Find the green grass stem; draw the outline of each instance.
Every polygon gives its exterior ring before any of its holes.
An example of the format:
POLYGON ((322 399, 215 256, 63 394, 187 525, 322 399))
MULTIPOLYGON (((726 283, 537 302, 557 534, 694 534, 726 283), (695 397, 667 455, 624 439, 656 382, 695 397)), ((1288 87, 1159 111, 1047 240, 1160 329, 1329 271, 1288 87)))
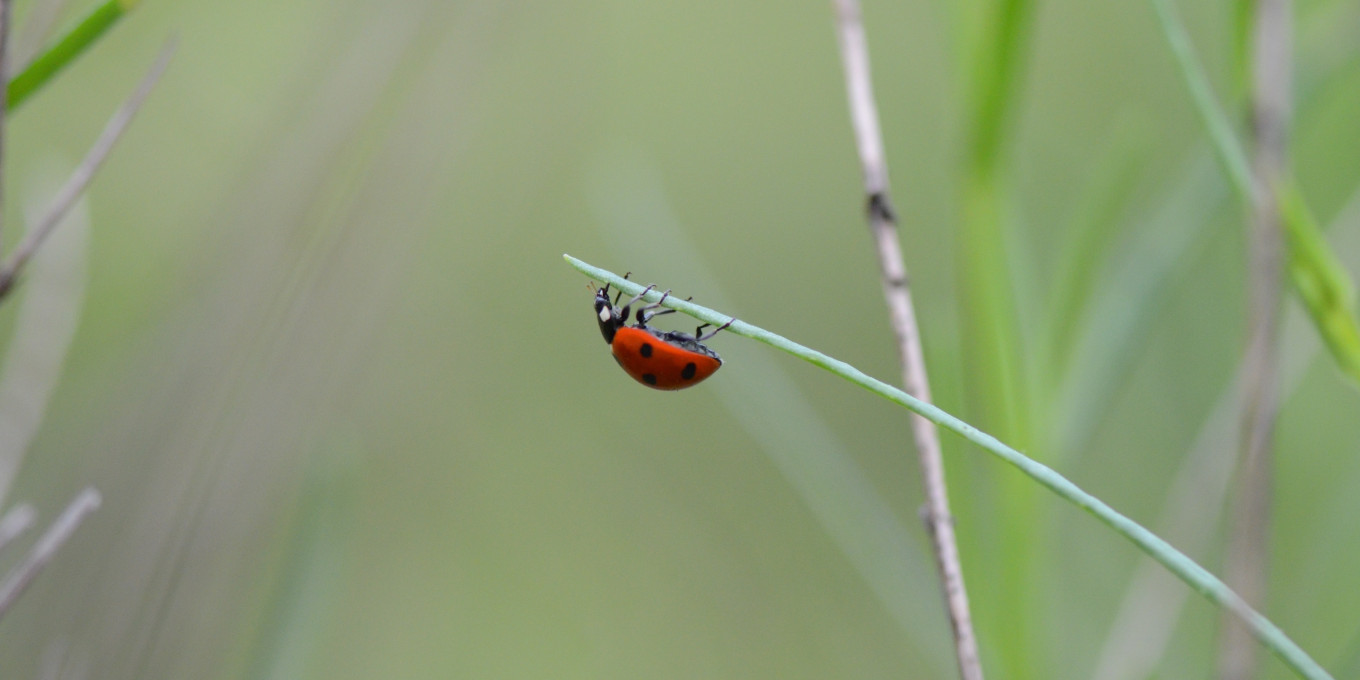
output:
MULTIPOLYGON (((999 0, 980 7, 980 30, 971 44, 968 142, 962 200, 962 218, 957 235, 960 309, 963 334, 963 358, 971 370, 964 375, 970 416, 1024 448, 1032 444, 1032 392, 1023 352, 1027 342, 1021 329, 1013 267, 1025 267, 1009 245, 1010 181, 1005 162, 1009 129, 1024 70, 1031 20, 1036 3, 1031 0, 999 0)), ((1016 476, 1007 476, 998 481, 1002 509, 995 521, 999 530, 998 549, 1012 560, 993 582, 979 584, 979 596, 997 605, 979 611, 979 627, 1007 634, 994 637, 993 647, 1008 677, 1020 680, 1042 677, 1041 646, 1025 612, 1034 612, 1043 592, 1037 579, 1042 552, 1029 549, 1029 545, 1047 543, 1046 536, 1034 534, 1039 527, 1037 490, 1016 476)))
POLYGON ((1027 0, 1002 0, 984 17, 985 25, 974 56, 972 80, 973 95, 971 105, 973 110, 970 163, 974 172, 992 173, 998 164, 1005 138, 1004 129, 1013 101, 1016 77, 1024 62, 1021 54, 1034 4, 1027 0))
MULTIPOLYGON (((1159 537, 1080 488, 1057 472, 935 406, 917 399, 901 390, 867 375, 850 365, 751 324, 738 320, 728 327, 728 332, 759 341, 820 367, 888 400, 903 406, 942 427, 952 431, 1004 461, 1069 502, 1083 509, 1126 538, 1208 600, 1239 617, 1260 641, 1300 676, 1312 680, 1330 680, 1331 676, 1275 625, 1248 605, 1219 579, 1159 537)), ((643 291, 643 286, 565 254, 564 259, 573 267, 594 280, 612 285, 628 296, 643 291)), ((693 303, 667 296, 663 306, 715 325, 725 324, 731 317, 693 303)), ((663 295, 654 289, 642 298, 649 302, 658 302, 663 295)))
POLYGON ((1216 157, 1240 199, 1249 206, 1253 203, 1254 191, 1248 158, 1237 138, 1230 121, 1218 106, 1207 76, 1195 55, 1188 33, 1167 0, 1151 0, 1163 34, 1175 58, 1179 69, 1193 100, 1197 114, 1209 134, 1216 157))
POLYGON ((1352 312, 1355 307, 1355 290, 1347 272, 1340 262, 1295 186, 1287 185, 1277 189, 1284 226, 1289 245, 1288 269, 1296 291, 1330 351, 1340 366, 1356 383, 1360 385, 1360 329, 1352 312))
POLYGON ((68 32, 45 49, 8 83, 7 98, 7 110, 15 110, 25 101, 86 50, 103 35, 125 14, 136 4, 136 0, 106 0, 94 8, 68 32))
POLYGON ((1005 243, 1007 183, 1001 169, 1004 156, 1006 124, 1013 108, 1016 81, 1024 61, 1022 54, 1033 5, 1029 0, 1003 0, 984 11, 982 32, 972 59, 969 146, 963 200, 963 218, 959 233, 962 311, 965 325, 970 331, 965 353, 977 376, 988 376, 990 389, 972 389, 984 418, 1005 435, 1028 443, 1029 437, 1028 396, 1016 347, 1022 346, 1005 243))

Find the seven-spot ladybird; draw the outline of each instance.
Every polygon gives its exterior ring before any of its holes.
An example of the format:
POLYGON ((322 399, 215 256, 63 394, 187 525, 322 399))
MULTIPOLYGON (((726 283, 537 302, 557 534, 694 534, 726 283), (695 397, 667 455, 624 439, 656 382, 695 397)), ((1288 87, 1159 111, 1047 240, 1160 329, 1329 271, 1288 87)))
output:
MULTIPOLYGON (((617 363, 635 380, 652 388, 663 390, 677 390, 697 384, 716 372, 723 363, 719 355, 702 343, 733 323, 734 319, 708 334, 701 334, 707 323, 698 327, 693 336, 679 331, 662 331, 648 327, 646 323, 656 316, 675 312, 671 309, 652 312, 660 306, 660 302, 640 307, 636 314, 636 323, 631 326, 626 325, 631 305, 640 300, 654 286, 649 286, 622 307, 617 307, 621 291, 611 303, 607 284, 596 292, 594 306, 601 332, 617 363)), ((661 301, 670 294, 666 290, 661 301)))

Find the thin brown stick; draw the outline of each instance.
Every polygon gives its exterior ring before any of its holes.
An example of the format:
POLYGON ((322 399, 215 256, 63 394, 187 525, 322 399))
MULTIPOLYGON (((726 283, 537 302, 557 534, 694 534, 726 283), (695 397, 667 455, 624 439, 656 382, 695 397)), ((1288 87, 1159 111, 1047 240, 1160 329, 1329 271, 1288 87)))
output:
MULTIPOLYGON (((1252 128, 1255 144, 1252 170, 1255 199, 1252 206, 1248 281, 1249 335, 1243 370, 1242 452, 1225 563, 1225 582, 1258 610, 1265 600, 1269 532, 1273 483, 1272 464, 1273 438, 1278 409, 1278 337, 1283 261, 1283 234, 1275 188, 1287 171, 1287 131, 1290 118, 1292 10, 1290 0, 1255 0, 1252 31, 1252 128)), ((1257 674, 1259 652, 1253 636, 1236 618, 1224 616, 1217 673, 1221 680, 1248 680, 1257 674)))
MULTIPOLYGON (((873 92, 866 37, 858 0, 833 0, 852 122, 865 183, 868 219, 879 256, 883 291, 896 338, 905 391, 928 403, 931 398, 925 364, 905 266, 902 259, 895 214, 890 201, 887 165, 873 92)), ((943 588, 946 608, 951 623, 960 675, 963 680, 981 680, 983 676, 949 506, 939 439, 935 424, 913 413, 910 420, 927 498, 923 517, 930 535, 943 588)))
MULTIPOLYGON (((7 96, 10 69, 9 48, 9 37, 11 33, 12 0, 0 0, 0 206, 3 206, 3 168, 5 116, 8 105, 7 96)), ((3 210, 0 210, 0 236, 3 236, 3 210)), ((0 239, 0 252, 3 252, 3 241, 0 239)))
POLYGON ((62 220, 93 179, 96 173, 143 103, 165 70, 176 46, 172 40, 162 51, 135 91, 112 117, 81 163, 59 191, 48 209, 29 231, 14 253, 0 270, 0 300, 8 295, 22 269, 50 233, 62 220))
POLYGON ((101 505, 102 499, 98 491, 92 487, 86 487, 74 499, 34 546, 30 553, 0 583, 0 619, 4 615, 57 552, 69 539, 85 518, 101 505))

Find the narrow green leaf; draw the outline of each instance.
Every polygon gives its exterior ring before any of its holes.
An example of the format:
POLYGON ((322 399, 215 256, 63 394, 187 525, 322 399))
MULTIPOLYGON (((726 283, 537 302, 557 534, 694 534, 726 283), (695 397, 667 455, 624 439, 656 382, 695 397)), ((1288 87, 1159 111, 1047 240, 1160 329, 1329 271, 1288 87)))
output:
MULTIPOLYGON (((1238 616, 1261 642, 1299 675, 1312 680, 1333 680, 1331 676, 1280 629, 1250 606, 1218 578, 1161 538, 1083 490, 1057 472, 935 406, 911 396, 902 390, 869 376, 853 366, 764 329, 688 301, 666 297, 662 305, 716 326, 731 322, 727 329, 732 334, 757 340, 824 369, 846 380, 916 413, 939 426, 954 432, 1012 466, 1065 500, 1084 510, 1127 539, 1211 602, 1238 616)), ((626 295, 638 295, 644 286, 565 254, 564 259, 574 268, 597 281, 610 284, 626 295)), ((641 298, 648 302, 660 302, 663 295, 653 289, 641 298)))
POLYGON ((8 83, 7 98, 8 110, 15 110, 34 93, 88 48, 136 4, 136 0, 106 0, 97 6, 68 32, 42 52, 8 83))
POLYGON ((1178 16, 1174 13, 1169 0, 1151 0, 1159 21, 1159 25, 1175 57, 1182 76, 1189 90, 1200 118, 1209 133, 1218 161, 1244 204, 1251 205, 1253 201, 1253 193, 1250 168, 1247 155, 1235 134, 1229 119, 1216 104, 1215 97, 1207 76, 1196 58, 1188 35, 1178 16))
POLYGON ((965 359, 977 369, 969 374, 986 378, 969 391, 980 399, 977 405, 987 421, 1010 437, 1029 441, 1028 392, 1018 348, 1024 346, 1016 312, 1015 292, 1010 281, 1011 266, 1005 245, 1006 235, 1008 183, 1002 170, 1007 124, 1011 118, 1034 6, 1032 0, 1002 0, 982 10, 982 28, 972 59, 968 173, 964 183, 963 216, 958 232, 961 279, 960 294, 966 342, 965 359))
MULTIPOLYGON (((957 235, 960 309, 964 360, 970 367, 964 378, 973 415, 1024 448, 1032 441, 1032 394, 1018 309, 1021 295, 1013 285, 1012 271, 1026 269, 1022 251, 1007 247, 1008 226, 1011 222, 1009 179, 1004 161, 1024 68, 1036 3, 1032 0, 998 0, 980 4, 980 30, 971 45, 968 147, 961 222, 957 235)), ((1006 477, 1000 493, 1003 510, 996 519, 999 550, 1010 558, 1010 566, 994 583, 975 584, 979 597, 997 605, 979 610, 976 619, 984 637, 990 632, 1004 674, 1018 680, 1030 680, 1042 675, 1044 647, 1037 642, 1035 623, 1025 617, 1044 596, 1039 578, 1043 553, 1028 548, 1036 538, 1037 491, 1016 477, 1006 477)))
POLYGON ((1321 336, 1340 368, 1356 382, 1360 384, 1360 328, 1355 319, 1355 289, 1347 270, 1342 266, 1298 190, 1291 183, 1277 188, 1282 219, 1288 238, 1288 269, 1294 286, 1321 336))
POLYGON ((1034 3, 1029 0, 1002 0, 989 10, 984 10, 986 24, 977 43, 977 51, 973 58, 972 89, 971 169, 975 173, 992 173, 1000 158, 1005 135, 1004 128, 1010 116, 1017 78, 1024 62, 1023 53, 1034 3))

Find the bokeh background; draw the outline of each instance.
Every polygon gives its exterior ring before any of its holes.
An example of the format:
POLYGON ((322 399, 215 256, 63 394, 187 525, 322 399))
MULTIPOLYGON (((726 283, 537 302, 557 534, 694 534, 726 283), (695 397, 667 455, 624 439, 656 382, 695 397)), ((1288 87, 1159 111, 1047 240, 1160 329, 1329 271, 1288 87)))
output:
MULTIPOLYGON (((592 321, 587 280, 562 262, 562 253, 663 286, 891 379, 898 371, 862 210, 861 191, 829 3, 570 1, 146 1, 81 60, 6 122, 5 241, 11 245, 172 35, 180 42, 169 71, 71 219, 0 314, 8 393, 35 433, 7 502, 31 502, 46 523, 86 484, 100 489, 105 502, 0 625, 0 673, 9 678, 950 678, 954 673, 945 617, 917 511, 922 496, 905 412, 804 364, 732 335, 713 339, 727 366, 701 387, 670 394, 640 388, 615 367, 592 321)), ((1029 411, 1027 450, 1220 572, 1226 494, 1237 455, 1234 388, 1245 331, 1243 212, 1226 190, 1149 5, 1053 0, 1034 6, 1005 133, 1005 248, 1029 411)), ((1013 471, 945 434, 948 471, 985 664, 991 678, 1206 677, 1214 666, 1217 612, 1084 514, 1029 486, 1013 471)), ((985 427, 960 331, 958 225, 962 219, 971 45, 988 3, 868 2, 864 10, 903 239, 938 404, 985 427)), ((1284 375, 1267 614, 1340 678, 1360 674, 1359 395, 1335 367, 1290 299, 1283 338, 1284 375)), ((1348 269, 1360 266, 1360 5, 1345 0, 1297 2, 1295 153, 1300 183, 1348 269)), ((1242 112, 1235 2, 1180 2, 1188 29, 1226 107, 1242 112)), ((61 16, 69 23, 91 4, 72 1, 61 16)), ((1280 663, 1265 661, 1265 677, 1288 677, 1280 663)), ((20 31, 35 3, 17 3, 20 31)))

